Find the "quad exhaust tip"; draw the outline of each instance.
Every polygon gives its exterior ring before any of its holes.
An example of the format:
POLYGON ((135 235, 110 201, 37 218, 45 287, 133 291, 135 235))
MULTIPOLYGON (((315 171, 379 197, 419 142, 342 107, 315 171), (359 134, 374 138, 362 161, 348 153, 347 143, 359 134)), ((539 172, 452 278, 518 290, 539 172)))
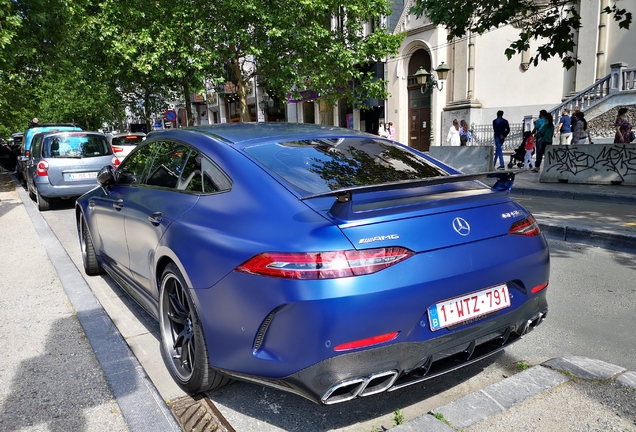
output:
POLYGON ((327 405, 349 401, 357 397, 364 397, 383 392, 392 386, 398 376, 398 372, 394 370, 373 374, 367 377, 362 377, 345 380, 331 387, 320 400, 323 404, 327 405))

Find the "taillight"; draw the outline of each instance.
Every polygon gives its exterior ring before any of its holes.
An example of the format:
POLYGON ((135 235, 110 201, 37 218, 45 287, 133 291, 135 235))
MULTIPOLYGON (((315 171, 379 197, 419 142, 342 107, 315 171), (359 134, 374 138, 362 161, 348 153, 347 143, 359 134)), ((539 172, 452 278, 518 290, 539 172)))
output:
POLYGON ((398 263, 414 255, 412 251, 399 247, 378 248, 380 249, 337 251, 327 252, 291 253, 270 252, 262 253, 253 257, 235 269, 239 272, 282 278, 306 280, 329 279, 364 275, 374 273, 398 263))
POLYGON ((48 176, 48 172, 49 166, 48 162, 44 161, 39 161, 36 167, 36 170, 37 176, 48 176))
POLYGON ((523 219, 512 224, 508 233, 512 234, 526 236, 537 236, 541 234, 540 228, 535 219, 532 215, 530 215, 523 219))
POLYGON ((532 288, 531 291, 532 294, 535 294, 541 291, 546 288, 547 288, 548 284, 548 281, 545 282, 532 288))
POLYGON ((368 338, 346 343, 341 344, 334 347, 334 351, 346 351, 354 349, 362 348, 375 345, 393 340, 398 336, 399 332, 396 331, 382 335, 375 336, 368 338))
POLYGON ((115 153, 119 153, 124 151, 124 148, 117 146, 112 146, 113 152, 115 153))
POLYGON ((25 150, 25 155, 27 158, 30 154, 30 150, 25 150))
POLYGON ((111 164, 115 169, 119 166, 121 162, 120 161, 117 157, 113 156, 113 158, 111 160, 111 164))

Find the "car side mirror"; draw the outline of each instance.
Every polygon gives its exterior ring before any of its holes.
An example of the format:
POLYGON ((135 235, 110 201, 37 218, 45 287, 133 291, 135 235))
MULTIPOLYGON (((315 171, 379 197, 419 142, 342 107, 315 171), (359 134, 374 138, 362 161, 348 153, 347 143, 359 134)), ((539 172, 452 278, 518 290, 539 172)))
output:
POLYGON ((100 169, 97 175, 97 181, 104 191, 104 193, 108 195, 110 186, 111 187, 116 183, 115 175, 115 171, 113 167, 108 165, 100 169))

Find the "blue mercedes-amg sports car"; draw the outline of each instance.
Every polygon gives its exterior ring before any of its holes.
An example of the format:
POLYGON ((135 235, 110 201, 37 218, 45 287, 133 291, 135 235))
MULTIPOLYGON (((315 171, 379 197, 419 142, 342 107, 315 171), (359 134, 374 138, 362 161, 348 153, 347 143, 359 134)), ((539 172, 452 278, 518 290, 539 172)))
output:
POLYGON ((541 322, 547 313, 546 289, 549 277, 549 250, 533 216, 509 196, 515 173, 506 171, 465 175, 424 154, 377 136, 336 127, 283 123, 237 123, 169 130, 154 134, 135 149, 116 170, 107 165, 97 174, 99 186, 77 199, 77 224, 85 271, 91 276, 105 271, 160 322, 162 355, 171 374, 184 391, 196 393, 220 387, 235 379, 259 382, 295 393, 319 403, 330 404, 401 388, 458 368, 505 348, 541 322))

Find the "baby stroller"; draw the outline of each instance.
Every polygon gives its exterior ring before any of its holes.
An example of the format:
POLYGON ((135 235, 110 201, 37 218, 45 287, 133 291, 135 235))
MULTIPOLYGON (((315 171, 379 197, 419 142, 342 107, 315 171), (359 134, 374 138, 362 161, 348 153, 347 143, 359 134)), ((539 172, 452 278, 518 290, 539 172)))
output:
POLYGON ((525 137, 521 143, 514 151, 510 156, 510 160, 507 166, 511 170, 516 164, 517 168, 523 168, 525 156, 525 137))

